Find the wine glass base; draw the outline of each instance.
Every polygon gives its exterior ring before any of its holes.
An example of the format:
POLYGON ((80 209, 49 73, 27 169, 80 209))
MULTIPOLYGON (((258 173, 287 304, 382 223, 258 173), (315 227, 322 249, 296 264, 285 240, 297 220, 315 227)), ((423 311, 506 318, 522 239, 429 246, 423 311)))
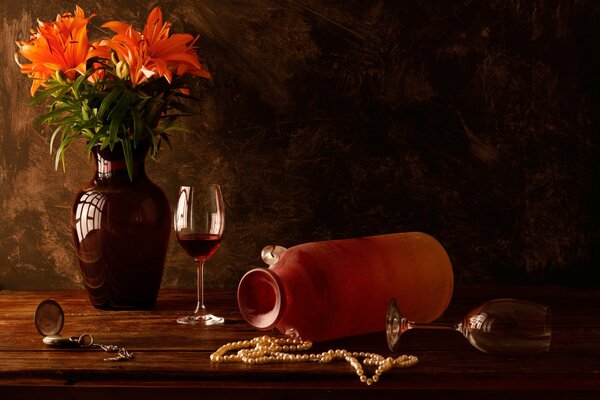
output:
POLYGON ((202 314, 200 315, 192 315, 178 318, 177 322, 181 324, 194 325, 217 325, 224 324, 224 318, 220 317, 210 314, 202 314))
POLYGON ((402 333, 401 325, 403 318, 398 309, 398 307, 395 299, 392 299, 388 305, 388 309, 386 315, 386 337, 389 350, 393 352, 396 352, 399 346, 400 337, 402 333))

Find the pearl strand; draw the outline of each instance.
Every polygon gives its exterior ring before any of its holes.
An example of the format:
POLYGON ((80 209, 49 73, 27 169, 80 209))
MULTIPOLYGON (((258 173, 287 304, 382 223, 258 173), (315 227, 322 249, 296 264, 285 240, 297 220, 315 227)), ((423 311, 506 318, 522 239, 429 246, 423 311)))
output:
POLYGON ((335 360, 343 360, 350 364, 358 376, 360 381, 369 385, 378 382, 383 373, 393 368, 406 368, 414 365, 419 361, 416 356, 403 355, 394 359, 390 357, 386 358, 378 354, 365 352, 351 352, 342 349, 330 350, 316 354, 293 354, 296 352, 309 350, 312 346, 312 342, 294 338, 275 338, 267 336, 262 336, 253 339, 228 343, 222 346, 210 356, 210 361, 214 363, 230 363, 239 362, 250 365, 272 363, 295 363, 308 362, 329 363, 335 360), (371 378, 366 377, 363 366, 375 367, 375 371, 371 378), (363 358, 362 365, 357 359, 363 358), (238 350, 234 355, 228 353, 238 350))

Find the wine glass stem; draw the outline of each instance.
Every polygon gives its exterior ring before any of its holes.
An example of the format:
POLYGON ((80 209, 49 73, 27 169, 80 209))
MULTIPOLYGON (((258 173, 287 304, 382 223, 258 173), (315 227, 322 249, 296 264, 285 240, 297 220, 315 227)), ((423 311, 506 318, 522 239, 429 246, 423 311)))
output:
POLYGON ((197 269, 197 305, 196 309, 194 313, 197 314, 201 313, 205 309, 204 302, 203 276, 204 260, 196 261, 197 269))
POLYGON ((416 323, 412 321, 408 323, 410 329, 423 329, 444 330, 456 330, 457 328, 455 324, 445 323, 416 323))

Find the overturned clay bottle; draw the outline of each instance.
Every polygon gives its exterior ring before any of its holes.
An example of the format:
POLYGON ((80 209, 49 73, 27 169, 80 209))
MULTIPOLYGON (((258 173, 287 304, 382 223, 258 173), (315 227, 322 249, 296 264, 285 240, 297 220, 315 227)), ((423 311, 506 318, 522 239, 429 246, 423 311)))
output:
POLYGON ((388 234, 361 238, 306 243, 286 249, 279 246, 268 246, 263 249, 262 259, 271 267, 253 269, 245 274, 239 283, 237 296, 240 313, 249 324, 260 330, 276 329, 285 334, 313 341, 323 341, 384 330, 387 305, 393 297, 405 316, 411 320, 422 322, 432 322, 446 310, 453 292, 453 271, 448 255, 440 243, 429 235, 418 232, 388 234))

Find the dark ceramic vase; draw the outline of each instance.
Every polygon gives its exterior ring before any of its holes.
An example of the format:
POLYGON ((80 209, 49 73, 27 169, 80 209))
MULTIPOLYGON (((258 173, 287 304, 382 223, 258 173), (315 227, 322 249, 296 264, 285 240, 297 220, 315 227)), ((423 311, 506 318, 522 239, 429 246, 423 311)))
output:
POLYGON ((71 229, 84 283, 93 306, 102 309, 148 309, 153 307, 156 301, 161 282, 170 232, 171 213, 169 204, 164 192, 146 177, 145 160, 148 150, 148 146, 140 146, 134 152, 133 180, 129 179, 121 146, 116 146, 114 150, 93 148, 97 169, 93 179, 78 192, 71 213, 71 229))

